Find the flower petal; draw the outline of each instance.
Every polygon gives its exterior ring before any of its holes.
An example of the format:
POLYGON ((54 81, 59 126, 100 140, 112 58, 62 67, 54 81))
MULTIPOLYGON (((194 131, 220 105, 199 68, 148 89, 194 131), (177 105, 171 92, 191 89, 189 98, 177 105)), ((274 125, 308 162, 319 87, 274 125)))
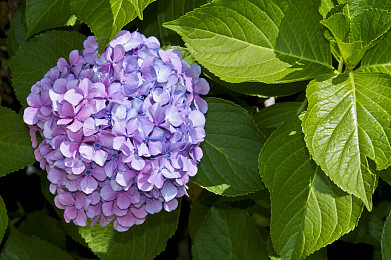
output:
POLYGON ((81 94, 77 93, 75 89, 71 89, 67 91, 64 96, 64 100, 68 101, 68 102, 74 106, 77 106, 83 98, 83 96, 81 94))
POLYGON ((162 208, 162 202, 161 202, 157 200, 152 199, 147 202, 145 207, 145 211, 151 214, 154 214, 160 212, 162 208))
POLYGON ((171 182, 167 181, 166 181, 161 190, 161 194, 165 201, 166 202, 168 202, 175 198, 177 194, 177 189, 171 182))
POLYGON ((122 192, 118 194, 117 198, 117 202, 116 202, 118 207, 121 209, 126 209, 130 206, 131 202, 130 198, 129 197, 126 193, 122 192))
POLYGON ((90 175, 86 175, 83 179, 80 184, 81 190, 86 194, 90 194, 96 190, 98 186, 98 184, 96 180, 90 175))
POLYGON ((178 205, 178 200, 176 199, 174 199, 168 202, 164 202, 164 209, 168 212, 172 211, 176 209, 178 205))

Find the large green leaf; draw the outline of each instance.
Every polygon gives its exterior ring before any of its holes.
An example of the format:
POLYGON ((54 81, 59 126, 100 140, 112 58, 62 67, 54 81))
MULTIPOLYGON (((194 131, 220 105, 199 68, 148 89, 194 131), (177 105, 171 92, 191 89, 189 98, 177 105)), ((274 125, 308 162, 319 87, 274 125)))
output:
POLYGON ((15 55, 19 49, 24 43, 26 40, 26 23, 24 14, 25 12, 25 6, 21 5, 17 10, 14 15, 10 24, 10 27, 8 33, 7 46, 9 57, 11 57, 15 55))
POLYGON ((382 259, 385 260, 390 260, 391 258, 391 211, 387 218, 383 228, 382 238, 381 243, 381 247, 382 259))
POLYGON ((263 185, 258 174, 257 165, 257 156, 265 140, 258 131, 249 114, 242 108, 228 101, 215 98, 207 98, 209 108, 206 117, 206 122, 205 129, 206 135, 205 140, 201 145, 203 153, 203 157, 199 165, 199 170, 196 176, 192 180, 199 185, 219 195, 234 196, 242 195, 262 189, 263 185))
POLYGON ((99 1, 81 0, 70 0, 71 10, 77 17, 79 19, 86 23, 94 34, 99 44, 99 52, 100 54, 109 43, 118 33, 122 28, 125 25, 136 18, 137 16, 141 19, 143 19, 143 10, 151 3, 156 0, 103 0, 99 1))
POLYGON ((21 169, 35 161, 33 150, 30 139, 29 131, 27 127, 24 123, 22 119, 13 111, 7 108, 0 107, 0 122, 4 122, 0 126, 0 176, 3 176, 11 172, 21 169))
POLYGON ((332 72, 330 48, 327 40, 323 37, 322 28, 319 23, 322 17, 318 12, 315 5, 310 1, 290 0, 280 0, 276 1, 268 0, 216 0, 211 3, 186 14, 177 20, 163 24, 167 28, 172 29, 181 35, 191 53, 197 61, 223 80, 234 83, 250 81, 258 81, 268 83, 280 83, 297 81, 312 78, 316 76, 332 72))
POLYGON ((7 240, 0 256, 0 260, 18 259, 22 260, 49 259, 59 259, 64 260, 73 259, 70 255, 59 248, 37 237, 25 235, 20 232, 15 228, 11 228, 11 234, 7 240))
POLYGON ((0 242, 2 241, 5 231, 7 228, 8 224, 8 220, 7 211, 3 200, 0 195, 0 242))
POLYGON ((358 222, 362 209, 362 204, 359 199, 342 191, 327 177, 311 158, 304 141, 299 119, 292 118, 274 132, 262 148, 259 159, 259 167, 262 178, 271 195, 271 235, 274 247, 279 255, 284 259, 302 259, 336 240, 344 234, 352 230, 358 222))
POLYGON ((45 30, 50 29, 57 27, 64 26, 67 22, 70 16, 71 16, 70 11, 69 0, 26 0, 26 14, 27 34, 27 38, 29 38, 33 35, 45 30))
POLYGON ((265 245, 261 247, 262 240, 260 235, 254 222, 245 210, 226 206, 213 206, 208 213, 206 219, 198 229, 193 240, 193 255, 194 259, 268 259, 266 251, 266 241, 262 243, 265 245))
POLYGON ((342 189, 362 199, 367 208, 371 211, 372 197, 377 179, 376 173, 371 172, 368 166, 367 157, 376 162, 378 170, 387 168, 391 163, 391 130, 390 125, 391 117, 388 111, 391 111, 391 76, 385 74, 369 73, 352 73, 342 74, 328 79, 324 78, 312 81, 307 88, 307 96, 309 104, 308 110, 303 121, 303 128, 307 145, 314 159, 322 168, 327 175, 342 189))
POLYGON ((70 52, 75 49, 81 50, 83 47, 83 41, 87 38, 83 35, 76 32, 60 31, 51 31, 39 35, 25 43, 20 49, 18 53, 12 58, 10 62, 12 77, 12 83, 17 97, 23 106, 27 106, 26 98, 30 92, 31 86, 41 79, 42 79, 48 70, 57 65, 57 60, 61 57, 68 59, 70 52))
POLYGON ((92 227, 80 227, 79 232, 93 252, 102 259, 128 259, 137 260, 152 259, 158 254, 164 250, 168 239, 172 236, 177 228, 180 210, 179 208, 170 213, 163 211, 153 215, 148 215, 145 222, 140 225, 131 227, 127 232, 116 232, 111 224, 105 227, 102 227, 97 224, 92 227))

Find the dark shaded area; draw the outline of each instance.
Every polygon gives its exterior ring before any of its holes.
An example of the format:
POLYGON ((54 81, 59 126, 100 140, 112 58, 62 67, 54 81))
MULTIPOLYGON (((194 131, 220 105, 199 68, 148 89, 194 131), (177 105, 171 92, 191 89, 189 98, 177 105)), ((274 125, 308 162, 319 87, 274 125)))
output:
POLYGON ((335 242, 328 246, 327 249, 327 253, 328 259, 333 260, 344 259, 367 260, 373 259, 373 246, 366 244, 354 244, 348 243, 341 241, 335 241, 335 242))

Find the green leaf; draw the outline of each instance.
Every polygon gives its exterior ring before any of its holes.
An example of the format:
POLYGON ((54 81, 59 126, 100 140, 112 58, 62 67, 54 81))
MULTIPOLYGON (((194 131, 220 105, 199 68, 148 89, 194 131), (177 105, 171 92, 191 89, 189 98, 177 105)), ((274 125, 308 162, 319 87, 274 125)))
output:
POLYGON ((122 28, 125 25, 136 18, 137 16, 141 19, 143 19, 143 10, 151 3, 156 0, 107 0, 101 1, 79 0, 70 0, 71 11, 77 16, 77 18, 86 23, 94 34, 99 44, 99 53, 101 53, 109 43, 118 33, 122 28))
POLYGON ((26 13, 27 35, 27 39, 34 35, 45 30, 66 25, 68 20, 71 15, 70 13, 69 0, 27 0, 26 3, 26 13))
POLYGON ((211 2, 211 0, 160 0, 148 6, 144 11, 145 16, 143 21, 138 23, 139 31, 148 37, 150 36, 154 36, 158 38, 162 46, 167 46, 171 45, 176 46, 185 46, 180 36, 174 32, 162 27, 163 23, 174 20, 185 14, 190 11, 204 4, 211 2))
POLYGON ((386 10, 391 11, 391 2, 387 0, 350 0, 348 3, 347 8, 348 6, 348 11, 347 11, 351 17, 353 17, 357 15, 361 12, 365 10, 375 9, 374 8, 386 10))
POLYGON ((222 86, 236 92, 248 95, 267 97, 282 96, 287 96, 295 94, 299 92, 304 91, 309 81, 303 81, 290 83, 280 84, 267 84, 259 82, 252 82, 232 83, 226 82, 220 79, 216 76, 206 70, 203 70, 203 74, 213 81, 222 86))
POLYGON ((0 260, 19 259, 23 260, 48 259, 59 259, 64 260, 73 259, 70 255, 59 248, 37 237, 25 235, 20 232, 15 228, 11 228, 11 234, 7 240, 0 256, 0 260))
POLYGON ((361 64, 360 71, 367 72, 380 72, 384 73, 391 74, 391 32, 387 32, 381 39, 377 45, 367 51, 363 57, 361 64))
POLYGON ((325 19, 327 15, 334 7, 338 5, 338 1, 336 0, 321 0, 321 2, 319 8, 319 12, 322 16, 325 19))
POLYGON ((292 118, 274 132, 263 147, 259 157, 259 167, 262 178, 271 195, 271 235, 274 248, 283 259, 302 259, 336 240, 344 234, 352 230, 358 222, 362 209, 362 204, 359 199, 340 190, 322 171, 311 158, 306 147, 300 124, 300 119, 292 118))
POLYGON ((391 211, 387 218, 385 223, 383 229, 381 244, 381 248, 382 258, 383 260, 387 260, 391 259, 391 211))
POLYGON ((189 233, 192 239, 194 242, 195 236, 199 228, 204 225, 204 221, 206 221, 206 218, 210 209, 213 205, 218 199, 217 196, 213 196, 209 191, 205 190, 203 190, 199 196, 194 204, 192 205, 189 217, 189 233))
POLYGON ((0 126, 0 177, 5 175, 11 172, 21 169, 28 165, 32 164, 35 160, 32 147, 28 128, 24 123, 22 119, 13 111, 7 108, 0 107, 0 122, 4 122, 0 126))
POLYGON ((327 27, 335 37, 336 42, 348 68, 353 69, 363 56, 366 50, 372 47, 377 42, 378 38, 384 34, 391 26, 391 13, 385 10, 375 9, 368 10, 363 10, 353 17, 352 18, 350 13, 338 13, 325 20, 320 22, 327 27))
POLYGON ((24 13, 25 13, 25 6, 21 5, 17 10, 14 15, 10 24, 10 28, 8 34, 7 45, 9 57, 11 57, 15 55, 19 49, 24 43, 26 40, 26 25, 24 13))
POLYGON ((83 41, 87 38, 83 35, 76 32, 58 31, 51 31, 39 35, 25 43, 20 49, 18 53, 11 59, 10 64, 12 76, 12 83, 17 97, 23 106, 26 107, 27 105, 26 99, 30 92, 31 86, 41 79, 42 79, 49 69, 57 65, 57 60, 61 57, 68 59, 70 52, 75 49, 81 50, 83 47, 83 41))
POLYGON ((390 126, 391 116, 387 111, 391 111, 391 76, 385 74, 369 73, 352 73, 342 74, 328 79, 324 78, 312 81, 307 88, 307 95, 309 106, 303 121, 303 129, 306 136, 305 140, 314 159, 322 168, 327 175, 342 189, 362 199, 369 211, 371 210, 372 199, 377 177, 368 167, 367 157, 375 162, 378 170, 386 169, 391 163, 391 130, 390 126))
POLYGON ((157 15, 157 20, 160 39, 162 45, 183 45, 183 42, 179 36, 175 32, 168 30, 161 25, 166 22, 171 21, 176 19, 190 11, 191 11, 200 6, 209 2, 209 0, 159 0, 157 6, 158 10, 157 15))
POLYGON ((202 226, 199 227, 195 236, 192 249, 194 259, 268 259, 266 251, 266 241, 263 242, 255 224, 249 215, 242 209, 233 208, 226 206, 213 206, 210 210, 202 226), (264 243, 264 247, 260 245, 264 243))
POLYGON ((388 215, 390 211, 391 207, 391 202, 384 200, 379 203, 375 205, 373 210, 370 214, 367 210, 364 210, 362 214, 357 227, 351 232, 342 237, 340 240, 356 244, 363 243, 370 244, 376 246, 380 246, 383 228, 384 224, 384 220, 388 215))
POLYGON ((391 184, 391 167, 388 167, 388 168, 381 171, 380 172, 380 178, 384 181, 388 183, 390 186, 391 184))
POLYGON ((242 108, 228 101, 215 98, 207 98, 209 108, 206 117, 206 122, 205 129, 206 135, 205 140, 201 145, 203 153, 203 157, 199 165, 199 169, 197 174, 192 181, 208 190, 220 195, 231 196, 237 196, 244 195, 264 188, 258 173, 257 166, 257 156, 265 140, 258 131, 249 114, 242 108))
POLYGON ((262 133, 262 129, 269 128, 274 129, 282 125, 286 120, 295 115, 299 115, 303 111, 306 109, 307 102, 284 102, 280 103, 277 103, 270 106, 262 109, 254 115, 254 119, 255 123, 262 133))
POLYGON ((368 48, 372 47, 378 38, 388 31, 391 26, 391 12, 385 10, 373 9, 363 11, 356 16, 352 19, 351 30, 351 35, 350 37, 354 40, 358 39, 358 40, 362 41, 364 46, 368 48))
POLYGON ((114 230, 112 224, 105 227, 102 227, 97 224, 92 227, 87 226, 79 228, 79 232, 93 252, 102 259, 152 259, 158 254, 164 250, 168 239, 174 234, 178 224, 180 210, 179 208, 172 212, 167 212, 163 211, 153 215, 148 215, 145 222, 140 225, 131 227, 127 232, 118 232, 114 230))
POLYGON ((19 225, 18 230, 26 235, 35 236, 43 240, 65 249, 66 241, 66 233, 62 225, 60 220, 53 218, 41 211, 34 211, 36 212, 29 213, 24 221, 19 225))
POLYGON ((290 0, 280 0, 276 1, 268 0, 216 0, 211 3, 186 14, 177 20, 163 24, 166 28, 174 30, 181 35, 193 57, 211 72, 225 81, 235 83, 250 81, 256 81, 268 83, 280 83, 297 81, 314 78, 316 76, 330 73, 334 70, 331 64, 331 57, 329 45, 322 33, 322 28, 320 24, 321 16, 318 12, 315 5, 310 1, 290 0))
POLYGON ((8 225, 8 220, 7 211, 3 200, 1 196, 0 197, 0 242, 2 241, 3 237, 8 225))

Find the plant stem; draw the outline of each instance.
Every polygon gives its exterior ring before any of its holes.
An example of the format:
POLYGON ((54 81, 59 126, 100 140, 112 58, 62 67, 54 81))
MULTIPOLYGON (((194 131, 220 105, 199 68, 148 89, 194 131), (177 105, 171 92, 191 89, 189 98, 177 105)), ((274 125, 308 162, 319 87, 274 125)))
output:
POLYGON ((343 67, 343 57, 341 56, 338 66, 338 72, 341 73, 342 73, 343 67))

